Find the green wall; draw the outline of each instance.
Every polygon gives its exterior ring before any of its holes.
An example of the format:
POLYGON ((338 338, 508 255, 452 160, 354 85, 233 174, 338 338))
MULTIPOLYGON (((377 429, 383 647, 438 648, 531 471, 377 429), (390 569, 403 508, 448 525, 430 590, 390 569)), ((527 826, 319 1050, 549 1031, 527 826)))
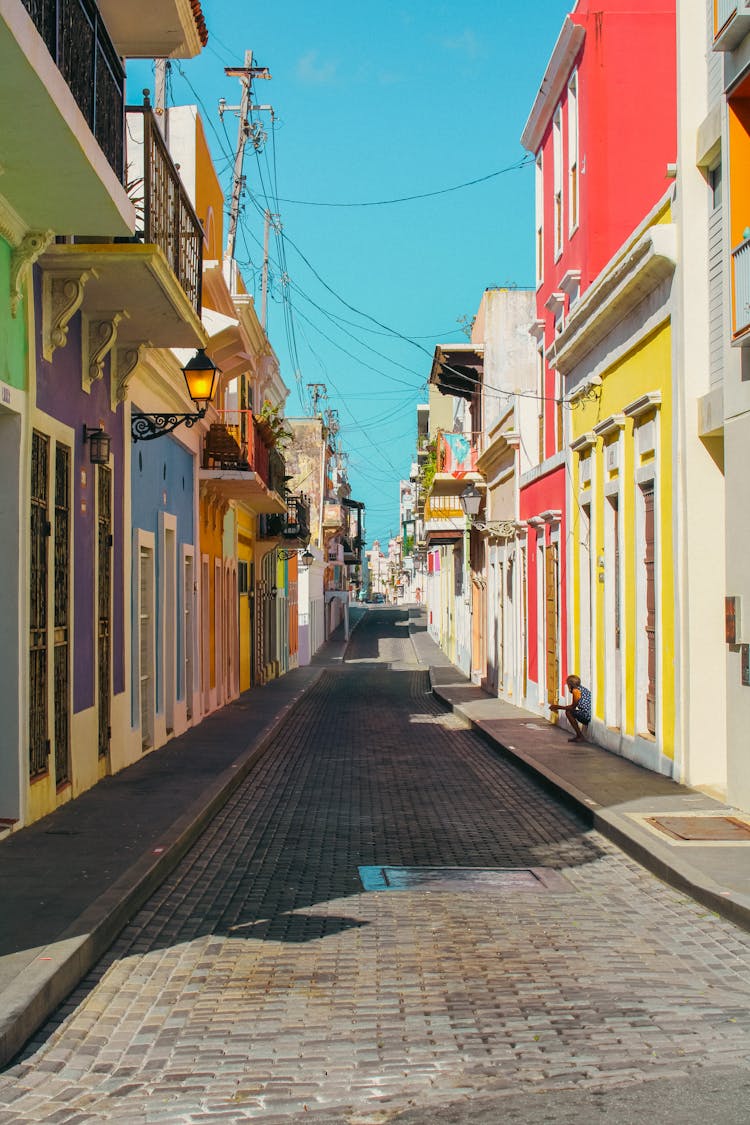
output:
POLYGON ((26 386, 27 355, 26 320, 27 314, 26 297, 20 302, 16 318, 11 317, 10 304, 10 276, 11 246, 0 237, 0 380, 22 391, 26 386))

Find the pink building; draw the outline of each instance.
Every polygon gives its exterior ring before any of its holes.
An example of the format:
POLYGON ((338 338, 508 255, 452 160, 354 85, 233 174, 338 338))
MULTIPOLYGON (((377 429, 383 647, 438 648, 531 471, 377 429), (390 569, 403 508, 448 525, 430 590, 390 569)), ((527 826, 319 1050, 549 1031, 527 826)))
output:
POLYGON ((674 0, 580 0, 565 20, 522 136, 522 143, 536 160, 536 320, 531 330, 537 341, 538 440, 532 454, 533 465, 520 480, 520 518, 527 522, 526 565, 527 638, 524 673, 528 705, 542 709, 559 695, 567 673, 566 467, 569 420, 561 375, 547 362, 547 352, 564 325, 570 308, 642 219, 664 194, 669 182, 664 153, 676 152, 676 21, 674 0))

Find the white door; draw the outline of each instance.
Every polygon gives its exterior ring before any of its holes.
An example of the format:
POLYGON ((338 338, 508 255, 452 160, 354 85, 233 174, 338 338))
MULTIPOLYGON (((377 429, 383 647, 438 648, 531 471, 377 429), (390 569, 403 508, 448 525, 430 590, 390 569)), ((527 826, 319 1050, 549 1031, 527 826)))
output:
POLYGON ((154 559, 152 549, 142 546, 139 553, 140 565, 139 629, 140 647, 139 673, 140 677, 140 723, 142 751, 150 749, 154 743, 155 682, 154 669, 154 559))

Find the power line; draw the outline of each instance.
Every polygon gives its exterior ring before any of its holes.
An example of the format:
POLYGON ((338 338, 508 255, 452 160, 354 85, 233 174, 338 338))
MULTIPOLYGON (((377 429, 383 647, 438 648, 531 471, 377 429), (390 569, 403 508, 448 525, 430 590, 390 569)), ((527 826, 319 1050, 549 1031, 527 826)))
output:
POLYGON ((304 206, 335 208, 356 208, 384 206, 430 198, 454 192, 489 181, 509 172, 521 169, 533 163, 535 158, 531 156, 525 156, 516 163, 478 178, 448 187, 432 191, 383 200, 350 202, 315 201, 291 199, 280 197, 278 201, 304 206))

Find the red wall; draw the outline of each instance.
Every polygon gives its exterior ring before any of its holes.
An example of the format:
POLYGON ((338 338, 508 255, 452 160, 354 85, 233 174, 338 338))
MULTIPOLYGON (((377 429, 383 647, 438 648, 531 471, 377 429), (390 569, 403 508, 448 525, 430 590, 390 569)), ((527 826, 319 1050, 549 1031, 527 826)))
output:
POLYGON ((596 0, 579 4, 569 18, 586 29, 586 38, 577 61, 578 83, 580 189, 579 229, 568 239, 567 184, 567 85, 559 104, 563 107, 563 165, 565 208, 562 256, 554 261, 553 216, 553 170, 552 111, 542 142, 544 173, 544 281, 538 293, 540 314, 549 316, 544 304, 568 269, 581 269, 581 290, 585 289, 668 189, 667 164, 676 161, 676 24, 674 0, 657 4, 644 0, 596 0))
MULTIPOLYGON (((561 682, 567 677, 567 608, 565 594, 567 580, 565 499, 566 495, 566 469, 562 466, 520 490, 520 520, 526 520, 543 512, 556 510, 561 511, 559 564, 560 568, 560 636, 562 641, 560 649, 561 682)), ((544 574, 537 574, 537 548, 541 541, 548 544, 550 536, 549 524, 528 528, 527 549, 527 658, 529 680, 539 683, 537 632, 538 626, 538 581, 544 587, 544 574)))
MULTIPOLYGON (((580 291, 584 291, 670 187, 666 166, 676 160, 676 27, 675 0, 579 0, 569 18, 586 29, 586 37, 567 79, 577 70, 579 193, 579 227, 569 236, 567 80, 561 97, 563 136, 562 166, 564 206, 562 252, 556 261, 554 255, 553 118, 558 105, 551 105, 540 147, 543 160, 544 247, 543 280, 537 292, 537 317, 545 322, 545 348, 554 341, 555 315, 545 305, 551 294, 560 291, 560 281, 569 270, 580 270, 580 291)), ((554 508, 563 512, 560 542, 561 681, 567 676, 566 540, 565 519, 566 472, 562 467, 520 491, 521 519, 527 519, 554 508)), ((538 683, 536 536, 549 540, 549 528, 529 529, 528 554, 528 677, 538 683)), ((547 367, 545 382, 545 456, 554 453, 555 373, 547 367)))

